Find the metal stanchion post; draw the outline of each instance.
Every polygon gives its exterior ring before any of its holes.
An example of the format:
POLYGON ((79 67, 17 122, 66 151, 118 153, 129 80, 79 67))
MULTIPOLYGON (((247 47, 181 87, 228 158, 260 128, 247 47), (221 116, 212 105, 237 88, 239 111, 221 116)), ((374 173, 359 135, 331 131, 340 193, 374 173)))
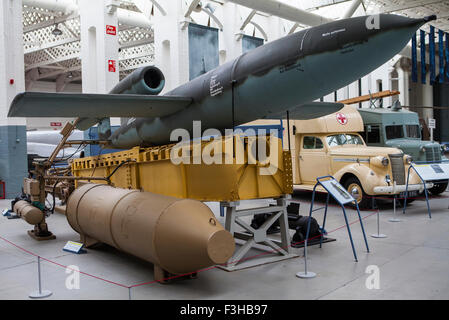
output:
POLYGON ((385 238, 388 237, 384 234, 381 234, 380 231, 380 212, 378 208, 377 210, 377 234, 372 234, 371 237, 376 238, 385 238))
POLYGON ((397 199, 397 195, 394 195, 394 214, 393 218, 390 218, 389 221, 392 222, 401 222, 402 220, 398 218, 396 218, 396 207, 397 199))
POLYGON ((298 272, 296 275, 297 277, 302 278, 312 278, 316 277, 316 273, 312 272, 307 270, 307 240, 305 241, 304 250, 304 254, 305 254, 304 258, 305 268, 304 272, 298 272))
POLYGON ((44 298, 49 296, 52 295, 52 292, 48 290, 42 290, 41 281, 41 275, 40 260, 40 256, 38 256, 38 291, 36 291, 32 292, 29 296, 31 298, 44 298))
POLYGON ((129 300, 132 300, 132 296, 131 293, 132 287, 129 287, 128 290, 129 296, 129 300))
POLYGON ((304 245, 304 258, 305 268, 304 272, 299 272, 295 275, 299 278, 312 278, 316 277, 316 273, 308 271, 307 268, 307 251, 308 241, 310 230, 311 218, 313 210, 313 206, 315 198, 316 184, 313 190, 312 199, 307 227, 306 237, 304 245))

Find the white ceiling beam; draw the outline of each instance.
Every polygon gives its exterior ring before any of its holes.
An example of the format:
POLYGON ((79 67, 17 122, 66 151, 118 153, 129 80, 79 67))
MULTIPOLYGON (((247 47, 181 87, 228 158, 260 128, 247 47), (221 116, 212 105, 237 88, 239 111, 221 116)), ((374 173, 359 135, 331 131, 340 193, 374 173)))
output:
POLYGON ((82 79, 81 75, 80 77, 79 75, 78 77, 66 78, 66 80, 65 80, 67 84, 73 82, 77 81, 81 81, 82 79))
POLYGON ((137 12, 118 8, 117 10, 117 14, 118 22, 121 24, 137 27, 144 28, 151 28, 152 26, 152 22, 142 13, 137 12))
POLYGON ((28 54, 55 47, 75 42, 80 41, 80 37, 69 37, 71 38, 67 38, 52 42, 48 42, 40 45, 40 46, 35 47, 24 50, 24 54, 28 54))
MULTIPOLYGON (((23 5, 31 6, 31 7, 47 9, 47 10, 59 12, 64 12, 66 15, 76 13, 78 12, 78 6, 73 2, 69 0, 23 0, 23 5)), ((121 24, 129 25, 142 28, 151 28, 151 22, 143 13, 117 8, 117 15, 118 19, 121 24)))
POLYGON ((60 74, 56 79, 56 92, 61 92, 65 89, 67 82, 65 81, 67 76, 66 74, 60 74))
MULTIPOLYGON (((157 0, 150 0, 157 9, 161 12, 163 16, 166 16, 167 14, 163 7, 161 6, 157 0)), ((138 1, 140 1, 138 0, 136 0, 138 1)), ((143 0, 140 0, 141 1, 143 0)))
POLYGON ((136 6, 146 17, 150 19, 153 9, 153 7, 155 7, 160 11, 163 16, 166 16, 167 14, 164 8, 160 5, 158 1, 154 0, 133 0, 133 2, 136 6))
POLYGON ((63 23, 69 20, 76 18, 80 17, 79 16, 78 14, 68 14, 70 15, 66 15, 50 20, 39 23, 34 24, 24 27, 23 33, 28 33, 34 31, 60 23, 63 23))
POLYGON ((428 5, 442 2, 442 0, 414 0, 410 1, 406 1, 406 3, 398 5, 391 5, 380 7, 380 13, 387 13, 405 10, 420 7, 426 5, 428 5))
POLYGON ((352 0, 305 0, 301 0, 301 2, 305 2, 306 3, 302 3, 302 8, 307 11, 319 9, 327 7, 346 2, 350 1, 352 0))
POLYGON ((243 6, 272 15, 288 20, 300 23, 304 25, 311 26, 316 26, 325 23, 335 21, 332 19, 328 18, 309 12, 302 10, 298 8, 278 1, 270 0, 229 0, 229 1, 237 4, 243 6))
POLYGON ((268 36, 264 30, 260 25, 253 21, 250 21, 250 25, 251 23, 255 28, 259 30, 259 31, 262 35, 265 41, 268 41, 268 36))
POLYGON ((153 55, 153 53, 151 52, 139 52, 134 54, 125 56, 120 58, 119 61, 123 61, 135 59, 142 58, 144 57, 153 55))
POLYGON ((61 70, 65 70, 66 68, 62 66, 45 65, 44 65, 43 66, 39 66, 40 69, 46 69, 61 70))
POLYGON ((153 43, 154 41, 153 37, 149 38, 147 38, 139 40, 126 42, 120 44, 120 48, 123 49, 139 46, 141 45, 153 43))
POLYGON ((218 26, 220 31, 223 31, 224 26, 218 18, 218 17, 213 14, 210 10, 202 8, 202 12, 206 13, 218 26))
POLYGON ((191 4, 190 4, 188 9, 185 14, 185 18, 189 18, 192 13, 197 7, 200 4, 200 0, 192 0, 191 4))
POLYGON ((53 59, 42 61, 40 62, 27 65, 26 64, 26 69, 27 71, 34 68, 41 67, 48 65, 66 61, 73 59, 79 58, 79 53, 74 54, 53 59))
POLYGON ((252 10, 241 26, 240 29, 240 30, 244 30, 245 28, 250 22, 257 12, 257 10, 252 10))
POLYGON ((352 17, 355 13, 359 7, 362 3, 362 0, 353 0, 350 5, 346 12, 343 14, 342 19, 346 19, 352 17))
POLYGON ((58 11, 66 13, 66 14, 71 13, 77 10, 77 5, 73 2, 69 0, 22 0, 23 5, 24 5, 37 8, 41 8, 46 9, 52 11, 58 11))
POLYGON ((139 64, 128 66, 124 68, 120 68, 119 71, 127 71, 136 69, 140 67, 146 66, 149 64, 145 63, 141 63, 143 64, 139 64))
POLYGON ((23 7, 23 11, 26 12, 37 13, 41 15, 53 17, 55 16, 55 13, 51 11, 48 11, 43 9, 31 7, 23 7))
MULTIPOLYGON (((66 73, 74 71, 78 71, 82 68, 81 67, 80 65, 72 67, 68 68, 65 68, 61 70, 39 74, 35 80, 39 80, 56 76, 66 73)), ((34 69, 32 70, 38 70, 36 69, 38 68, 34 69)))

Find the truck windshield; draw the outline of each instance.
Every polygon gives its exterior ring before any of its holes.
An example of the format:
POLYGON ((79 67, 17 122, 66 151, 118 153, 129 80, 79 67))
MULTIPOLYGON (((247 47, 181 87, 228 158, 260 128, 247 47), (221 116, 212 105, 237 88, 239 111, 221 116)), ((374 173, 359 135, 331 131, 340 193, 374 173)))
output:
POLYGON ((389 125, 391 126, 386 126, 386 133, 387 139, 397 139, 402 138, 404 137, 403 126, 401 125, 389 125))
POLYGON ((332 135, 327 137, 327 142, 330 148, 331 147, 345 145, 364 145, 363 141, 358 135, 344 134, 339 134, 337 135, 332 135))
POLYGON ((407 137, 412 138, 421 138, 420 129, 419 125, 406 125, 406 127, 407 137))

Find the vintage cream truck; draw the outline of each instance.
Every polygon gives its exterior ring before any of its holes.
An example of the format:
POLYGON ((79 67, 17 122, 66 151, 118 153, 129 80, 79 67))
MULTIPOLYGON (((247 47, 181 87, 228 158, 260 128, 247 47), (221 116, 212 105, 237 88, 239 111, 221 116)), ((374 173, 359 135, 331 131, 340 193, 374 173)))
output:
MULTIPOLYGON (((368 147, 358 132, 363 132, 364 128, 362 119, 358 111, 350 106, 345 106, 341 111, 318 119, 294 121, 290 121, 290 147, 292 154, 294 181, 294 188, 301 190, 312 190, 316 182, 316 178, 321 176, 332 175, 353 195, 361 207, 370 207, 372 196, 391 195, 403 193, 406 188, 407 171, 412 158, 396 148, 378 147, 368 147)), ((416 193, 422 191, 424 187, 412 169, 409 190, 416 193)), ((279 124, 281 122, 274 120, 260 120, 249 124, 254 126, 279 124)), ((287 124, 285 119, 282 123, 284 128, 284 150, 289 148, 287 124)), ((432 188, 432 183, 426 186, 432 188)))

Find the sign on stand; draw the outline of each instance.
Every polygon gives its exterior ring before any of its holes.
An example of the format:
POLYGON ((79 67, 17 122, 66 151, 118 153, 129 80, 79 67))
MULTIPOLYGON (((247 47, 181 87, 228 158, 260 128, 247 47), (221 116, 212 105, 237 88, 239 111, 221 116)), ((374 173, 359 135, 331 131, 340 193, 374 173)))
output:
POLYGON ((413 169, 421 180, 424 185, 427 206, 428 210, 429 218, 431 218, 431 213, 428 196, 428 191, 426 185, 427 182, 442 180, 449 180, 449 162, 444 163, 438 163, 416 164, 412 163, 408 170, 406 189, 404 204, 403 209, 403 213, 405 214, 407 204, 408 192, 408 188, 411 169, 413 169))
MULTIPOLYGON (((322 227, 323 231, 325 227, 329 201, 332 196, 341 207, 345 221, 354 257, 356 262, 358 261, 349 224, 346 213, 345 205, 351 203, 355 203, 356 208, 364 239, 367 251, 369 253, 369 249, 364 228, 357 201, 352 196, 333 176, 325 176, 316 178, 317 183, 315 185, 313 190, 308 222, 306 236, 304 243, 304 262, 305 272, 297 272, 296 276, 300 278, 312 278, 316 276, 316 274, 307 270, 307 249, 310 232, 310 225, 313 212, 324 209, 324 214, 322 227), (320 208, 314 208, 316 191, 318 186, 321 186, 328 192, 325 206, 320 208)), ((321 247, 323 237, 320 237, 320 249, 321 247)))

